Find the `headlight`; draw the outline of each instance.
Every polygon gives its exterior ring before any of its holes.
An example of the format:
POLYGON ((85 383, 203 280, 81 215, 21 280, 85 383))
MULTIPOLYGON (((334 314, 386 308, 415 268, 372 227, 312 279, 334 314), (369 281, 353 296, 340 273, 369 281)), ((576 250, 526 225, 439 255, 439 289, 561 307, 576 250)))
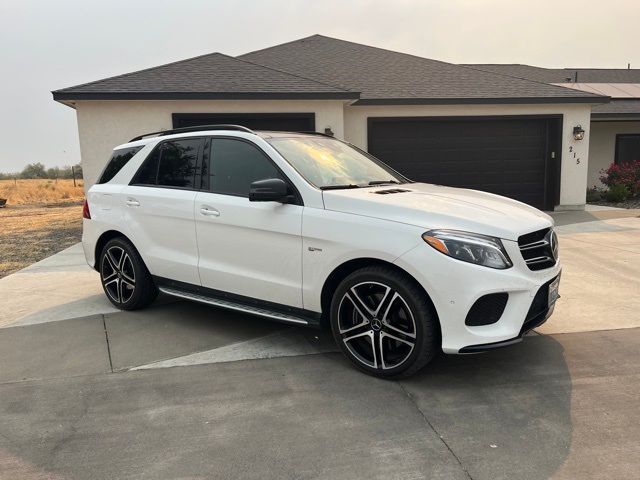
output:
POLYGON ((495 237, 453 230, 431 230, 422 235, 423 240, 435 249, 444 254, 459 260, 496 269, 505 269, 511 267, 512 263, 509 258, 500 239, 495 237))

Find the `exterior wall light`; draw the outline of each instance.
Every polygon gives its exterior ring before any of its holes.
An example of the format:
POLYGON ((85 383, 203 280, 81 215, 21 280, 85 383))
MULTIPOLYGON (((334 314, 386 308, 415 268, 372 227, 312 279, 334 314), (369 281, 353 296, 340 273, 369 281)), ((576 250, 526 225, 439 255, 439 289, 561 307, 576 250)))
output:
POLYGON ((580 126, 582 125, 578 125, 573 128, 573 136, 575 140, 583 140, 584 138, 585 130, 580 126))

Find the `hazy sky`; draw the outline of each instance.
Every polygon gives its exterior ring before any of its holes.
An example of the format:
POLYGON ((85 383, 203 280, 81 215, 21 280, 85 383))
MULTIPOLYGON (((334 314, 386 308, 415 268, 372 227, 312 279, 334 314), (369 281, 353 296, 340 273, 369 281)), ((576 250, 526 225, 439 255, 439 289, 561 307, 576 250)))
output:
POLYGON ((51 166, 77 163, 80 159, 75 110, 52 101, 50 91, 56 89, 215 51, 235 55, 318 33, 339 38, 456 63, 523 63, 551 67, 607 67, 626 68, 627 62, 640 69, 640 0, 537 0, 526 2, 510 0, 389 0, 242 1, 192 0, 169 1, 155 0, 52 1, 0 0, 0 137, 3 141, 0 153, 0 171, 18 171, 27 163, 39 161, 51 166))

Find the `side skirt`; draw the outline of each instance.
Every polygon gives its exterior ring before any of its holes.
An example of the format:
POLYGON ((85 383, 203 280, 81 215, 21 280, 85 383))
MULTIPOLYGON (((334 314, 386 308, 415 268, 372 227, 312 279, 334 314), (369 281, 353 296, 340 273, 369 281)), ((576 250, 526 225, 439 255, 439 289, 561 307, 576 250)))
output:
POLYGON ((321 324, 321 313, 252 298, 177 281, 155 276, 153 278, 160 291, 171 296, 236 311, 258 316, 281 322, 319 328, 321 324))

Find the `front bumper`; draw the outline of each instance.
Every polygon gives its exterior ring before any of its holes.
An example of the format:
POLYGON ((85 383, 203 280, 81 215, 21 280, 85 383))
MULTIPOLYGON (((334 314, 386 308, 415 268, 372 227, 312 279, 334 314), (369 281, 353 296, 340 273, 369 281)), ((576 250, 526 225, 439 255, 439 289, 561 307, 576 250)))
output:
POLYGON ((442 348, 445 353, 471 353, 510 345, 519 342, 527 332, 545 322, 552 314, 554 305, 547 305, 548 286, 562 272, 559 260, 552 268, 536 271, 530 270, 524 262, 516 242, 502 241, 513 263, 511 268, 503 270, 492 269, 459 261, 442 254, 425 244, 419 245, 396 260, 396 264, 410 273, 418 280, 430 296, 439 317, 442 335, 442 348), (477 300, 485 295, 502 292, 508 293, 508 299, 503 312, 498 321, 488 325, 475 326, 465 325, 465 319, 470 309, 477 300))
POLYGON ((556 277, 542 285, 535 296, 518 336, 511 339, 487 344, 471 345, 461 348, 458 353, 475 353, 504 347, 521 342, 524 337, 527 333, 545 323, 554 311, 555 303, 548 305, 547 302, 549 286, 557 277, 556 277))

